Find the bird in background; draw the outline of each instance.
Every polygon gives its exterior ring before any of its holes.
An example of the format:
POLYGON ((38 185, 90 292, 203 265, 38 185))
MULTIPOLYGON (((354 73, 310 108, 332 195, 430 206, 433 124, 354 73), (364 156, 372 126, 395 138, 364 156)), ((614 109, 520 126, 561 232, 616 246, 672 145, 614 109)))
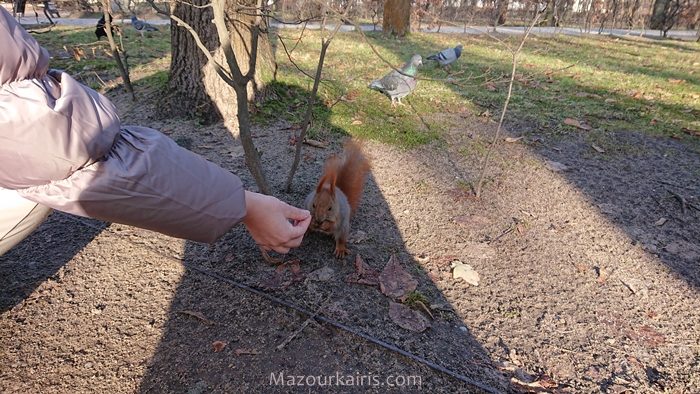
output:
POLYGON ((409 94, 416 88, 417 82, 416 76, 418 67, 422 65, 422 58, 419 54, 414 54, 409 61, 402 66, 401 71, 393 70, 380 79, 375 80, 370 83, 369 88, 380 92, 391 98, 391 106, 394 107, 398 104, 403 105, 400 100, 409 94))
POLYGON ((460 44, 453 48, 445 49, 438 53, 429 56, 425 59, 437 61, 442 67, 447 67, 461 56, 463 46, 460 44))
MULTIPOLYGON (((102 37, 107 37, 107 34, 105 28, 106 28, 106 24, 104 14, 101 17, 98 21, 96 25, 95 34, 98 40, 102 37)), ((112 33, 119 33, 119 27, 112 24, 111 27, 112 33)), ((113 18, 110 13, 109 15, 109 19, 110 23, 113 23, 113 18)))
POLYGON ((144 21, 139 20, 135 15, 131 15, 131 21, 132 27, 138 31, 141 35, 142 37, 144 36, 144 32, 147 32, 158 31, 158 29, 150 24, 144 21))

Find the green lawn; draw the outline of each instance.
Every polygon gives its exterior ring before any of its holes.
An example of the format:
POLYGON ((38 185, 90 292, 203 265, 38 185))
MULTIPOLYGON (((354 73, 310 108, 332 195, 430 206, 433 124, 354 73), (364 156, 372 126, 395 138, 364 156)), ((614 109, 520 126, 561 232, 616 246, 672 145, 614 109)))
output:
MULTIPOLYGON (((627 130, 698 140, 687 132, 700 130, 700 44, 691 42, 644 40, 628 38, 554 36, 529 38, 523 50, 507 119, 507 124, 514 128, 523 126, 558 135, 583 132, 564 122, 567 117, 591 127, 593 133, 627 130)), ((319 139, 326 133, 342 132, 408 147, 418 145, 439 137, 452 117, 442 115, 466 111, 489 114, 497 119, 505 98, 512 58, 507 46, 488 37, 435 34, 413 34, 404 40, 388 39, 378 34, 369 34, 368 39, 388 61, 398 66, 415 52, 426 56, 439 49, 461 42, 465 48, 462 56, 449 73, 427 62, 418 75, 431 80, 420 80, 416 92, 403 101, 408 105, 392 109, 388 98, 367 88, 370 81, 385 74, 390 69, 370 48, 359 33, 341 33, 333 41, 327 55, 312 131, 319 139)), ((49 33, 35 36, 55 55, 52 66, 76 73, 94 87, 100 87, 96 74, 104 81, 115 78, 117 73, 104 51, 106 43, 96 44, 92 29, 60 28, 49 33), (79 61, 72 57, 58 56, 64 45, 69 49, 73 46, 83 47, 86 55, 79 61)), ((299 72, 291 63, 279 43, 275 43, 279 68, 276 81, 270 83, 270 99, 257 107, 254 119, 258 122, 269 122, 281 116, 298 123, 303 116, 307 94, 313 81, 299 72)), ((169 35, 165 29, 144 40, 127 27, 126 47, 137 84, 165 85, 169 59, 169 35)), ((310 74, 314 74, 320 48, 320 32, 307 32, 292 54, 294 61, 310 74)), ((285 30, 280 32, 290 49, 298 37, 299 31, 285 30)), ((514 46, 520 37, 500 37, 514 46)))

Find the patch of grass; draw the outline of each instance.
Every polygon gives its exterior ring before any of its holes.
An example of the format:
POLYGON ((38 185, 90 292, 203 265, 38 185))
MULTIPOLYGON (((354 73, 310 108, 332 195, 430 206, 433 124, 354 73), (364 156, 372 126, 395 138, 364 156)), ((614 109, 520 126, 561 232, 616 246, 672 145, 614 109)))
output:
POLYGON ((405 302, 406 305, 416 308, 420 308, 419 303, 418 305, 419 302, 426 306, 430 304, 427 297, 417 290, 415 290, 408 295, 405 302))
MULTIPOLYGON (((604 132, 626 130, 662 135, 684 136, 682 128, 700 130, 700 77, 697 73, 700 45, 692 42, 639 41, 602 37, 531 37, 523 51, 506 122, 512 125, 523 124, 561 136, 580 131, 563 123, 566 118, 576 119, 604 132)), ((409 147, 415 146, 438 138, 447 125, 430 121, 428 115, 435 113, 454 113, 466 110, 477 112, 485 108, 497 118, 505 99, 511 63, 510 52, 506 47, 487 37, 437 34, 414 34, 399 41, 371 33, 368 38, 391 64, 399 66, 415 52, 425 56, 437 50, 461 42, 466 45, 462 58, 452 66, 450 74, 427 61, 418 76, 439 80, 420 80, 416 91, 405 100, 410 106, 391 109, 387 98, 367 88, 369 82, 384 75, 389 69, 369 48, 358 33, 344 33, 336 37, 329 50, 323 77, 332 83, 333 89, 320 88, 320 95, 332 103, 344 94, 353 100, 342 100, 331 108, 329 122, 353 135, 409 147), (459 84, 449 83, 448 77, 459 80, 459 84)), ((292 56, 297 64, 311 74, 315 70, 320 39, 318 32, 307 32, 292 56)), ((282 52, 277 54, 280 65, 279 79, 302 87, 312 82, 300 74, 282 52)), ((515 46, 520 37, 501 37, 515 46)), ((291 41, 296 33, 283 31, 282 35, 291 41)))
MULTIPOLYGON (((693 42, 665 41, 604 37, 532 36, 524 47, 506 122, 510 127, 525 126, 566 138, 566 134, 582 132, 563 123, 565 118, 572 118, 588 124, 596 131, 639 131, 654 135, 676 136, 695 141, 699 139, 683 133, 683 129, 700 130, 700 44, 693 42)), ((439 139, 445 129, 461 126, 447 123, 438 114, 488 111, 495 119, 499 115, 506 95, 511 59, 509 49, 487 37, 481 36, 414 33, 405 39, 387 38, 378 33, 369 33, 368 38, 382 55, 395 66, 399 66, 415 52, 424 56, 459 42, 465 45, 463 55, 451 68, 450 74, 428 61, 419 71, 419 76, 436 80, 420 80, 416 91, 405 99, 405 107, 391 108, 389 98, 368 88, 368 83, 391 70, 366 44, 360 33, 338 33, 329 47, 310 134, 314 139, 337 133, 345 133, 409 148, 439 139), (460 81, 456 84, 448 81, 447 77, 460 81)), ((93 29, 57 26, 52 32, 36 36, 41 44, 49 48, 53 57, 51 67, 65 69, 88 85, 97 86, 119 77, 105 41, 95 41, 93 29), (73 47, 81 48, 84 54, 78 61, 72 54, 73 47)), ((269 124, 278 118, 301 124, 313 81, 299 72, 289 60, 278 42, 273 42, 278 63, 277 80, 270 83, 270 99, 257 106, 254 121, 269 124)), ((165 86, 170 56, 170 38, 166 28, 143 39, 127 25, 124 38, 134 81, 152 87, 165 86)), ((314 74, 320 50, 320 32, 308 31, 292 54, 294 61, 309 74, 314 74)), ((284 30, 279 32, 292 47, 298 35, 298 31, 284 30)), ((500 37, 514 45, 520 37, 500 37)))
MULTIPOLYGON (((116 79, 121 77, 112 56, 110 48, 106 38, 96 40, 93 27, 78 27, 57 25, 49 33, 34 35, 38 42, 49 51, 51 58, 50 67, 64 70, 83 83, 97 90, 104 87, 103 83, 109 85, 116 79)), ((170 63, 170 37, 168 27, 159 27, 160 31, 150 33, 143 38, 128 25, 123 30, 122 41, 126 49, 132 82, 139 85, 139 80, 144 79, 143 84, 151 88, 164 87, 167 83, 168 75, 167 71, 170 63)), ((120 38, 115 35, 115 41, 120 38)))

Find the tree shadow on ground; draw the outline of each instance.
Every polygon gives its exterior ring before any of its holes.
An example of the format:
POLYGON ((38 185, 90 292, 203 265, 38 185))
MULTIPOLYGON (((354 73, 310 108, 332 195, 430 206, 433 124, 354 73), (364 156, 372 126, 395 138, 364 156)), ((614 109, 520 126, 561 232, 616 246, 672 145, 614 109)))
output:
POLYGON ((56 211, 28 237, 0 257, 0 313, 7 311, 24 300, 43 282, 52 277, 59 282, 61 277, 56 275, 59 270, 98 235, 106 225, 98 221, 94 221, 97 228, 82 228, 78 226, 64 214, 56 211))
MULTIPOLYGON (((140 384, 139 392, 187 391, 200 392, 316 390, 311 386, 327 384, 323 389, 353 391, 370 389, 383 390, 393 383, 408 391, 423 390, 471 392, 479 389, 403 356, 375 345, 360 337, 324 323, 312 322, 281 350, 277 347, 302 327, 308 316, 236 287, 219 279, 202 274, 201 270, 225 277, 341 323, 361 332, 396 346, 500 392, 507 391, 507 383, 497 371, 489 356, 473 337, 409 249, 394 215, 374 177, 370 175, 360 208, 352 223, 354 234, 363 234, 364 240, 350 245, 351 255, 341 261, 333 257, 333 240, 320 234, 308 234, 301 247, 285 257, 287 261, 299 259, 301 272, 296 278, 288 271, 281 280, 275 275, 275 267, 263 261, 254 243, 240 225, 212 246, 188 242, 185 247, 183 262, 197 269, 187 271, 174 296, 160 343, 140 384), (354 271, 353 260, 358 253, 374 269, 381 270, 391 255, 397 255, 406 269, 419 282, 416 294, 428 305, 434 304, 432 328, 422 333, 412 332, 398 326, 389 317, 389 300, 375 287, 346 283, 346 277, 354 271), (311 376, 298 387, 290 387, 289 376, 311 376), (202 313, 207 321, 194 318, 183 310, 202 313), (343 388, 337 377, 356 379, 343 388), (217 340, 226 343, 222 351, 215 351, 213 345, 217 340), (319 268, 329 272, 329 278, 318 279, 319 268), (387 381, 396 378, 406 381, 387 381)), ((317 181, 327 154, 341 150, 341 130, 317 130, 316 138, 330 142, 328 149, 305 147, 292 194, 280 193, 293 157, 288 121, 279 120, 268 125, 255 127, 253 134, 270 182, 280 198, 298 206, 317 181)), ((270 104, 278 113, 300 111, 295 102, 306 97, 307 90, 275 83, 274 92, 286 91, 286 97, 270 104)), ((248 186, 254 182, 243 168, 241 156, 223 164, 242 177, 248 186)), ((324 124, 330 113, 321 103, 316 110, 315 123, 324 124)), ((230 134, 221 130, 221 141, 230 140, 230 134)))
MULTIPOLYGON (((589 198, 608 219, 625 232, 633 241, 641 244, 695 288, 700 290, 700 270, 695 263, 700 254, 700 211, 686 205, 700 206, 699 196, 700 162, 698 141, 682 141, 664 136, 651 136, 633 131, 616 129, 616 124, 605 124, 612 119, 590 117, 594 128, 598 122, 602 129, 589 132, 556 131, 563 119, 555 120, 554 128, 544 130, 506 115, 505 130, 519 130, 521 134, 536 141, 531 145, 533 153, 544 159, 563 163, 571 169, 560 174, 589 198), (653 226, 662 217, 672 220, 669 225, 653 226), (601 155, 592 148, 591 143, 607 152, 601 155)), ((601 88, 591 89, 587 86, 579 85, 570 91, 573 100, 576 92, 592 91, 604 99, 611 99, 611 104, 617 111, 618 121, 635 114, 625 107, 630 97, 601 88)), ((516 82, 511 103, 532 101, 537 104, 541 96, 548 93, 540 87, 519 86, 516 82)), ((698 112, 690 106, 663 103, 656 100, 653 104, 666 110, 687 113, 698 112)), ((472 54, 468 54, 459 61, 483 63, 494 61, 472 54)), ((671 72, 661 71, 647 74, 656 77, 688 77, 671 72)), ((436 50, 421 40, 420 53, 425 56, 436 50)), ((387 46, 385 40, 373 36, 374 44, 395 51, 397 46, 387 46)), ((493 67, 507 69, 511 64, 505 59, 493 67)), ((502 102, 492 106, 493 113, 500 114, 502 102)), ((635 74, 640 70, 631 65, 623 70, 635 74)), ((562 45, 567 41, 555 38, 554 42, 562 45)), ((455 85, 448 85, 456 91, 465 94, 455 85)), ((637 105, 652 104, 639 99, 637 105)), ((455 35, 455 43, 461 38, 455 35)), ((466 41, 471 37, 460 37, 466 41)))

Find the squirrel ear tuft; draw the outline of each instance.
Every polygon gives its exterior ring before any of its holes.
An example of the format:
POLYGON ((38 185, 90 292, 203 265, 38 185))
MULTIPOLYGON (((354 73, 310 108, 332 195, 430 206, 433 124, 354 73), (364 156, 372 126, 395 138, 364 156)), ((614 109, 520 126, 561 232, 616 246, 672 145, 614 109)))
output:
POLYGON ((322 191, 327 190, 333 196, 335 189, 336 178, 335 174, 328 174, 323 176, 320 180, 316 190, 317 193, 321 193, 322 191))

